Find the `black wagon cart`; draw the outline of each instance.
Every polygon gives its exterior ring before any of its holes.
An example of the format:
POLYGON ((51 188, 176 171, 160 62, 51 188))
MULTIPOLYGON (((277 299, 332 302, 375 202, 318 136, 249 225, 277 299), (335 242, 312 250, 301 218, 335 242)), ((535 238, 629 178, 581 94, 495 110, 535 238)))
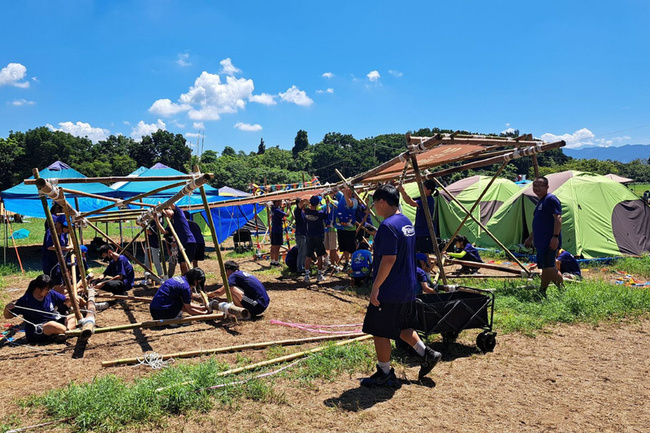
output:
POLYGON ((456 339, 462 330, 471 329, 482 329, 483 331, 477 336, 476 345, 482 352, 492 352, 496 344, 496 332, 493 331, 494 295, 492 291, 462 286, 439 286, 450 291, 428 294, 421 294, 417 296, 416 303, 418 310, 418 318, 419 326, 417 330, 422 332, 427 338, 430 334, 439 333, 443 336, 443 343, 448 344, 456 339))

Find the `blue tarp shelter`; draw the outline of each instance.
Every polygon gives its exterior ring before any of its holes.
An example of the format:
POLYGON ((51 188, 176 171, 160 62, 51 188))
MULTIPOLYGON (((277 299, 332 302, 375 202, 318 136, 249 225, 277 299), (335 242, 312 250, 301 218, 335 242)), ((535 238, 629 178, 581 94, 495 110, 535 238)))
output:
MULTIPOLYGON (((36 185, 25 185, 23 181, 22 183, 6 190, 1 192, 0 196, 5 204, 6 209, 13 212, 30 217, 41 218, 45 218, 45 216, 36 185)), ((39 172, 40 177, 49 179, 56 184, 56 179, 71 178, 85 178, 85 176, 61 161, 57 161, 39 172)), ((73 183, 63 185, 67 189, 111 197, 117 197, 118 193, 102 183, 73 183)), ((85 197, 69 193, 65 196, 74 207, 76 197, 79 204, 79 211, 84 212, 91 211, 111 204, 112 203, 104 200, 85 197)))

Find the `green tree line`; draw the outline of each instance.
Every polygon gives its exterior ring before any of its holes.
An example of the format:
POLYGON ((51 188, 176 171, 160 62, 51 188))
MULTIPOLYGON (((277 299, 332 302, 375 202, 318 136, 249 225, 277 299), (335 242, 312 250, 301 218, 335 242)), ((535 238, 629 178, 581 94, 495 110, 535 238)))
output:
MULTIPOLYGON (((317 176, 322 183, 340 181, 334 169, 338 169, 345 177, 360 174, 394 157, 406 149, 406 135, 401 133, 386 134, 360 139, 338 132, 328 132, 318 143, 310 144, 307 131, 298 130, 291 150, 282 149, 278 146, 267 148, 262 139, 256 152, 245 153, 227 145, 220 153, 214 150, 207 150, 198 158, 191 150, 183 135, 161 130, 145 136, 139 141, 118 134, 94 143, 87 138, 77 137, 61 131, 53 131, 47 127, 40 127, 24 132, 11 132, 7 138, 0 138, 0 172, 6 174, 0 178, 0 189, 4 190, 31 176, 32 167, 44 168, 59 159, 89 177, 127 175, 140 166, 150 167, 159 162, 185 173, 189 172, 195 164, 200 164, 202 171, 215 174, 211 185, 217 187, 228 186, 246 191, 251 183, 265 184, 299 183, 317 176)), ((567 170, 587 171, 602 174, 614 173, 641 182, 650 182, 650 166, 647 159, 640 159, 627 163, 589 159, 575 159, 565 155, 560 148, 537 155, 541 175, 567 170)), ((531 158, 525 157, 513 161, 506 166, 501 176, 513 180, 517 174, 535 175, 531 158)), ((472 175, 493 173, 499 166, 491 166, 477 170, 461 171, 442 179, 445 184, 472 175)), ((430 136, 454 131, 435 128, 424 128, 410 133, 415 136, 430 136)), ((517 136, 519 132, 515 131, 506 135, 517 136)))

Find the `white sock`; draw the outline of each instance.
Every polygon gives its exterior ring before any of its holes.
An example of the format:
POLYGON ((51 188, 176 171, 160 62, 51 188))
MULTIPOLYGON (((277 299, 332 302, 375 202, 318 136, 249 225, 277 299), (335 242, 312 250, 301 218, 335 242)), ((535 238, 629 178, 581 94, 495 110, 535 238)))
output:
POLYGON ((378 362, 377 365, 382 371, 385 374, 389 374, 390 372, 390 361, 388 362, 378 362))
POLYGON ((420 339, 413 347, 413 348, 417 353, 420 356, 424 356, 425 354, 425 349, 426 347, 422 341, 420 339))

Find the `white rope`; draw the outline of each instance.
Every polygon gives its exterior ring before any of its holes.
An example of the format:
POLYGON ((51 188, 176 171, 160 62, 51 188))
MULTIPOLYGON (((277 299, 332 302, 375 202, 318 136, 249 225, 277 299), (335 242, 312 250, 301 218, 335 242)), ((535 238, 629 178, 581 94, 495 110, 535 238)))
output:
POLYGON ((160 369, 166 367, 170 363, 175 360, 172 358, 168 360, 164 360, 162 355, 156 352, 149 352, 144 354, 143 358, 136 358, 139 364, 132 366, 137 367, 142 365, 149 366, 153 369, 160 369))

